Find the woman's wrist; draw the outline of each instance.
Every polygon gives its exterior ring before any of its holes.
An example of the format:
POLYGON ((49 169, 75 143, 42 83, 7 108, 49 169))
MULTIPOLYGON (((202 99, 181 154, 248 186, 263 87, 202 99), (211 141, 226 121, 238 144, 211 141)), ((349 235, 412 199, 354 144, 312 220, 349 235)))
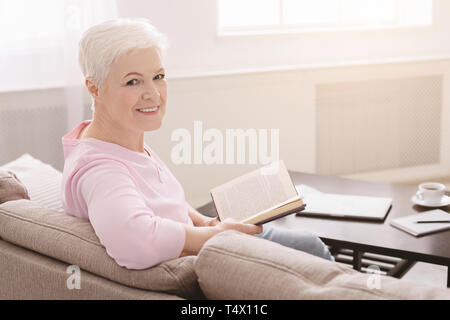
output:
POLYGON ((191 206, 187 203, 188 209, 188 214, 192 221, 194 225, 195 226, 200 227, 207 226, 211 226, 210 222, 211 220, 211 218, 202 214, 201 214, 197 211, 191 206))
POLYGON ((220 219, 219 221, 218 217, 205 217, 203 220, 202 225, 204 226, 208 226, 212 227, 215 226, 220 223, 220 219))
POLYGON ((197 255, 200 250, 205 242, 214 235, 219 232, 218 228, 211 226, 202 227, 198 227, 186 225, 184 225, 185 229, 185 243, 184 247, 180 256, 197 255))

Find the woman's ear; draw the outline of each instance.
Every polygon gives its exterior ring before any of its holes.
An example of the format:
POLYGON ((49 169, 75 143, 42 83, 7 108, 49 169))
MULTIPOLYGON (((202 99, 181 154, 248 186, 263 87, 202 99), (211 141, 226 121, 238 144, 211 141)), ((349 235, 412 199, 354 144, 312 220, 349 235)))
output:
POLYGON ((86 78, 85 81, 85 85, 91 95, 94 99, 97 97, 98 97, 98 87, 94 84, 92 80, 86 78))

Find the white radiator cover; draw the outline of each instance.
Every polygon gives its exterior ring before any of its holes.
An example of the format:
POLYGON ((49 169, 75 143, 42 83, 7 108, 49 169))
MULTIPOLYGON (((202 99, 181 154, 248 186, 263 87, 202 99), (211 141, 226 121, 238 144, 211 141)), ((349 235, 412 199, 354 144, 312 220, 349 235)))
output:
POLYGON ((443 75, 431 75, 402 78, 316 84, 316 169, 318 174, 344 175, 436 164, 440 163, 441 137, 441 122, 443 99, 443 75))
POLYGON ((46 163, 50 164, 57 169, 62 170, 64 161, 62 150, 61 138, 67 131, 67 109, 63 107, 39 107, 39 108, 0 110, 0 142, 3 152, 0 152, 0 165, 13 160, 19 157, 25 153, 29 153, 34 157, 41 160, 46 163))
MULTIPOLYGON (((64 159, 61 138, 73 128, 68 128, 68 110, 67 106, 44 106, 45 102, 45 98, 43 102, 31 104, 19 104, 21 107, 13 108, 11 107, 2 109, 0 103, 0 165, 11 161, 27 153, 40 160, 51 165, 58 170, 62 171, 64 164, 64 159)), ((84 112, 84 119, 92 119, 90 105, 84 105, 82 112, 84 112)))

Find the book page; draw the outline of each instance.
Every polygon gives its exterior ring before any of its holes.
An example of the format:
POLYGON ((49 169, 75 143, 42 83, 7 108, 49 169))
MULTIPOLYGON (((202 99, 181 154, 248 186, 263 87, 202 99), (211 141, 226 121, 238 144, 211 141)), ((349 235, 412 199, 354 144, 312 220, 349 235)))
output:
POLYGON ((297 192, 288 173, 283 161, 281 160, 276 162, 277 170, 266 170, 270 165, 259 169, 232 180, 225 184, 210 190, 220 218, 223 220, 230 217, 240 221, 283 202, 297 195, 297 192))

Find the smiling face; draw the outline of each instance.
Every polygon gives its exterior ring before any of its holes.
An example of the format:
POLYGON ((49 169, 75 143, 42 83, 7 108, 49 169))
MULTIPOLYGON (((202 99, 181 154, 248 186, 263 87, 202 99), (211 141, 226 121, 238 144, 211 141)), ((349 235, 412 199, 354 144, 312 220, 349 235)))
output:
POLYGON ((165 113, 167 94, 167 83, 165 77, 165 72, 163 67, 160 52, 156 47, 133 50, 119 57, 116 61, 111 64, 109 72, 103 84, 98 91, 96 107, 96 112, 101 113, 104 119, 126 131, 140 133, 147 131, 152 131, 160 128, 165 113))

